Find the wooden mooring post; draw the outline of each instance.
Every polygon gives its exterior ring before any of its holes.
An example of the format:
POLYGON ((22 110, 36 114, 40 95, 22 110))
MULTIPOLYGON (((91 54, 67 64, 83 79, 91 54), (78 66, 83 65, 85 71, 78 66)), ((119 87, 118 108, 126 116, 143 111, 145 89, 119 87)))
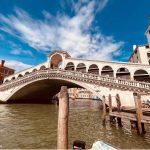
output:
POLYGON ((57 133, 58 131, 57 140, 57 149, 68 149, 68 123, 69 107, 69 97, 68 93, 67 88, 66 86, 62 86, 59 94, 59 106, 58 121, 58 129, 57 133))
POLYGON ((109 103, 109 113, 110 124, 114 123, 114 119, 116 119, 114 117, 110 115, 112 112, 112 98, 110 93, 108 97, 109 103))
POLYGON ((119 94, 116 94, 116 99, 117 107, 117 111, 120 112, 121 110, 121 103, 119 94))
POLYGON ((106 99, 104 95, 103 94, 102 101, 102 107, 103 111, 102 114, 103 112, 102 117, 103 125, 107 124, 106 123, 106 99))
POLYGON ((141 104, 142 106, 141 101, 141 96, 137 93, 133 93, 135 105, 136 112, 137 118, 137 130, 139 134, 145 133, 144 123, 141 123, 141 122, 143 115, 142 111, 142 107, 141 104))
POLYGON ((108 97, 109 101, 109 113, 113 112, 112 111, 112 98, 110 93, 108 97))
MULTIPOLYGON (((117 108, 117 112, 121 112, 121 102, 119 94, 116 94, 116 98, 117 108)), ((124 126, 122 124, 121 117, 117 117, 117 122, 119 127, 120 127, 124 126)))

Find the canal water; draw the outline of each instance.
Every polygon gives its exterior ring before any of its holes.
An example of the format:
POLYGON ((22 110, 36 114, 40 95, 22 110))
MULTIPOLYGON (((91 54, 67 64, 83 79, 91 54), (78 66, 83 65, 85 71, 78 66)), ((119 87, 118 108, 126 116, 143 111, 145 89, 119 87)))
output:
MULTIPOLYGON (((54 105, 44 104, 2 104, 0 107, 0 149, 10 149, 8 148, 16 149, 20 148, 21 149, 49 149, 56 148, 57 138, 57 126, 58 106, 54 105)), ((123 124, 124 128, 120 128, 116 125, 111 126, 107 121, 105 128, 102 124, 101 115, 102 117, 101 111, 94 107, 93 101, 87 101, 83 100, 83 101, 70 101, 69 130, 69 148, 71 148, 74 140, 85 140, 89 149, 94 141, 101 140, 117 148, 124 148, 129 149, 131 148, 146 149, 150 148, 150 130, 148 125, 147 128, 147 133, 143 136, 136 135, 136 131, 131 131, 130 124, 128 120, 124 120, 123 124)))

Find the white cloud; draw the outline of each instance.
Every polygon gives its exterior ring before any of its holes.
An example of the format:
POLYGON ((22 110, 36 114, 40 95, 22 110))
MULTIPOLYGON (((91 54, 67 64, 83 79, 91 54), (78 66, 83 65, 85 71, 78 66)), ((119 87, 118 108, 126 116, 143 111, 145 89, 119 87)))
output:
POLYGON ((22 49, 21 45, 17 45, 17 44, 11 41, 8 41, 9 46, 11 50, 10 49, 10 54, 17 55, 22 55, 23 54, 28 56, 32 56, 33 58, 33 54, 32 51, 24 49, 22 49))
POLYGON ((96 27, 93 28, 93 24, 95 17, 97 11, 102 11, 107 4, 109 0, 82 0, 75 3, 73 3, 74 14, 71 18, 69 15, 62 14, 58 14, 55 18, 51 13, 44 11, 43 10, 44 20, 36 20, 31 17, 28 13, 18 8, 15 9, 16 15, 11 15, 5 16, 1 14, 0 17, 0 29, 19 38, 29 45, 37 50, 44 51, 48 51, 56 49, 62 49, 67 51, 74 57, 79 57, 92 58, 110 60, 113 58, 113 54, 117 54, 124 42, 116 42, 112 36, 106 36, 102 34, 99 30, 95 30, 96 27))
POLYGON ((5 65, 6 66, 10 67, 11 68, 16 70, 16 72, 26 69, 32 67, 32 65, 26 64, 19 61, 13 60, 6 60, 5 65))
POLYGON ((1 33, 0 36, 0 40, 4 40, 4 37, 1 33))
POLYGON ((15 55, 19 55, 23 54, 33 56, 33 53, 31 51, 27 50, 18 49, 14 49, 10 51, 10 53, 15 55))

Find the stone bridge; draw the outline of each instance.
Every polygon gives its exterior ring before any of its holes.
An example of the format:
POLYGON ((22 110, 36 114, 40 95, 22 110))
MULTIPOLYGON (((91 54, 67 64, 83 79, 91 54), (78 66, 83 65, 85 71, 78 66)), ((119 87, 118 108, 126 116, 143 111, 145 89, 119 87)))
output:
POLYGON ((4 83, 0 87, 0 100, 6 102, 28 102, 32 101, 44 103, 50 100, 52 96, 53 96, 59 92, 62 85, 68 86, 68 88, 77 87, 82 87, 87 89, 92 92, 97 96, 101 98, 104 94, 107 100, 110 93, 112 97, 113 105, 115 105, 115 98, 116 94, 119 94, 121 100, 122 106, 134 106, 133 92, 139 92, 142 96, 142 100, 148 100, 150 93, 150 82, 149 84, 150 79, 149 75, 150 73, 150 69, 149 65, 134 64, 130 63, 116 62, 101 61, 80 59, 71 58, 71 57, 67 52, 61 51, 55 51, 49 55, 47 61, 43 63, 17 73, 13 75, 9 76, 4 79, 4 83))

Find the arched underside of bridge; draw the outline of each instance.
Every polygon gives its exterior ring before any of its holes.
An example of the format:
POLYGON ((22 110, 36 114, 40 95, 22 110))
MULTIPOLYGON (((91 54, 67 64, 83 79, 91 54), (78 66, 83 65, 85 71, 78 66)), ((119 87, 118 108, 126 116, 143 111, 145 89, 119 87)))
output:
POLYGON ((98 84, 98 85, 93 83, 93 80, 86 81, 88 80, 83 81, 82 78, 79 78, 75 77, 75 78, 63 75, 55 74, 56 75, 51 74, 51 76, 40 74, 33 77, 25 79, 20 80, 20 85, 16 83, 16 86, 13 87, 4 91, 0 92, 0 100, 7 103, 50 103, 53 96, 59 92, 62 85, 63 86, 67 86, 68 88, 81 87, 82 87, 90 91, 101 99, 104 94, 107 98, 108 101, 108 95, 111 93, 113 106, 117 105, 116 104, 115 96, 119 93, 120 98, 121 100, 122 106, 134 106, 133 90, 124 89, 123 87, 119 86, 114 86, 112 87, 108 84, 105 85, 103 82, 98 84))
POLYGON ((11 96, 7 101, 7 103, 50 103, 51 100, 53 96, 57 94, 60 90, 61 86, 67 86, 69 88, 78 87, 82 87, 74 83, 68 81, 55 79, 45 79, 43 80, 35 81, 35 82, 28 84, 20 89, 11 96))

